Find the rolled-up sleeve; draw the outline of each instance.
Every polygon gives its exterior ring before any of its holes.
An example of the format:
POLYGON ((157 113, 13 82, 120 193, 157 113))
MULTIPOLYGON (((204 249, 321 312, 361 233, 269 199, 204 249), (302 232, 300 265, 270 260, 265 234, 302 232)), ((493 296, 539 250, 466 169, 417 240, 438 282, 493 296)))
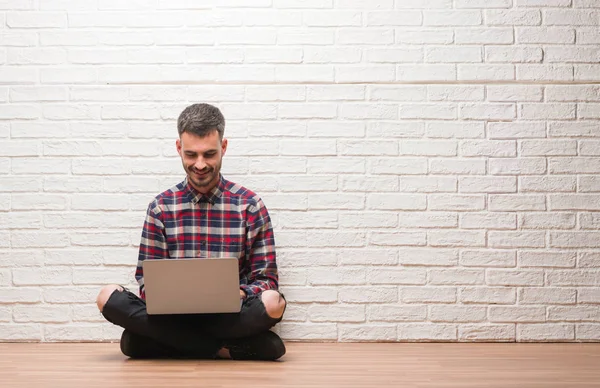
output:
POLYGON ((169 258, 164 225, 161 219, 162 214, 157 201, 153 201, 147 208, 146 216, 142 232, 141 240, 139 248, 138 262, 135 274, 135 277, 139 285, 140 297, 145 300, 143 269, 143 261, 147 259, 162 259, 169 258))
POLYGON ((255 205, 251 205, 248 209, 248 214, 247 223, 248 227, 246 239, 247 249, 248 254, 247 258, 250 269, 247 280, 247 284, 243 284, 239 287, 248 295, 253 295, 269 289, 278 289, 278 271, 276 261, 276 255, 274 235, 271 220, 267 209, 262 201, 258 199, 255 205))

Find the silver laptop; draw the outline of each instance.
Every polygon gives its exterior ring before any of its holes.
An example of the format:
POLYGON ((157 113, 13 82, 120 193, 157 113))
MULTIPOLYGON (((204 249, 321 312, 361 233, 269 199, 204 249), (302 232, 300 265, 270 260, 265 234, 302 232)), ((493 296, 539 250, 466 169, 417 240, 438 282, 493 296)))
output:
POLYGON ((236 313, 240 311, 241 303, 239 289, 239 279, 238 258, 191 258, 189 259, 156 259, 143 261, 144 284, 148 314, 187 314, 210 313, 236 313))

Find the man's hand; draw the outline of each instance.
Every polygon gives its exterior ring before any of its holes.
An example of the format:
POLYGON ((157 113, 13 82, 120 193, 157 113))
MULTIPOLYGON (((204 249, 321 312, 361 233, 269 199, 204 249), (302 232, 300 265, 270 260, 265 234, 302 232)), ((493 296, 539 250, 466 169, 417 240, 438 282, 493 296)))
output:
POLYGON ((246 299, 247 296, 245 292, 241 289, 240 290, 240 298, 242 299, 246 299))

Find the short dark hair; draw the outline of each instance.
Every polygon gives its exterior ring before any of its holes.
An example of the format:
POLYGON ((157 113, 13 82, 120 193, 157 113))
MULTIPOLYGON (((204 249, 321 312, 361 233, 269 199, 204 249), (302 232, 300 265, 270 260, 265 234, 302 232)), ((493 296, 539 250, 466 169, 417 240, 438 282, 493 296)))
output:
POLYGON ((209 135, 212 131, 216 130, 221 141, 223 138, 225 126, 225 118, 218 108, 209 104, 203 103, 198 103, 186 107, 181 113, 177 121, 177 125, 179 136, 186 132, 202 137, 209 135))

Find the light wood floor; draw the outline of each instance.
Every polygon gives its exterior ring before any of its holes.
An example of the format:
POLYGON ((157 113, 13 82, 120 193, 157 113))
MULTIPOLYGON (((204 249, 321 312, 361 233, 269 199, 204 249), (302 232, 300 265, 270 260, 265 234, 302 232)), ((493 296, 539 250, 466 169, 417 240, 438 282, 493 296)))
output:
POLYGON ((234 387, 238 388, 313 387, 501 387, 600 387, 600 344, 505 344, 375 343, 349 344, 287 343, 288 353, 278 362, 183 360, 129 360, 120 353, 118 344, 6 344, 0 344, 0 388, 23 387, 101 387, 105 388, 124 387, 234 387))

